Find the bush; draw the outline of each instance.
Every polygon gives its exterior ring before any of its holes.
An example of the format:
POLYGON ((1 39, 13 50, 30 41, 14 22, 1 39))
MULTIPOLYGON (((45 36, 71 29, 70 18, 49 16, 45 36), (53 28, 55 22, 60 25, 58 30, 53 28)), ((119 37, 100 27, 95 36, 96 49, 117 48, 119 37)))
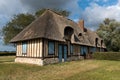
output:
POLYGON ((0 52, 0 56, 15 56, 16 54, 16 52, 0 52))
POLYGON ((97 52, 93 54, 93 58, 95 59, 104 60, 118 60, 119 62, 120 58, 120 52, 97 52))

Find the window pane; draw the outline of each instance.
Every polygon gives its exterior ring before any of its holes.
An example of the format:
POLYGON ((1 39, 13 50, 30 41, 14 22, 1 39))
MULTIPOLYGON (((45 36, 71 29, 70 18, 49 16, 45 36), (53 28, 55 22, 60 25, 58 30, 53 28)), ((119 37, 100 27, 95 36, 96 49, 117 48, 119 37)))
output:
POLYGON ((84 47, 82 46, 80 46, 80 51, 82 56, 84 53, 84 47))
POLYGON ((73 54, 73 45, 71 45, 70 48, 70 53, 73 54))
POLYGON ((26 54, 27 52, 27 44, 28 43, 24 42, 22 44, 22 53, 26 54))
POLYGON ((54 47, 54 42, 49 42, 48 47, 48 54, 51 54, 49 55, 54 54, 54 49, 55 45, 54 47))
POLYGON ((86 46, 84 46, 84 54, 87 54, 88 50, 86 46))
POLYGON ((64 54, 67 54, 67 46, 64 46, 64 54))
POLYGON ((93 46, 91 49, 91 53, 92 51, 94 53, 96 50, 95 46, 94 48, 93 46))

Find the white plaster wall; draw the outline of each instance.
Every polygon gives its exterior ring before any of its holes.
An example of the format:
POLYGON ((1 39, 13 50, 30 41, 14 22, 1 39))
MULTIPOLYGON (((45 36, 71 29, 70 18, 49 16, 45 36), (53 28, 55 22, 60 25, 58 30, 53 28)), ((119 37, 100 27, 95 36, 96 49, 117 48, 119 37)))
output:
POLYGON ((43 66, 43 60, 42 59, 32 58, 17 58, 16 57, 15 62, 24 63, 34 64, 38 65, 43 66))

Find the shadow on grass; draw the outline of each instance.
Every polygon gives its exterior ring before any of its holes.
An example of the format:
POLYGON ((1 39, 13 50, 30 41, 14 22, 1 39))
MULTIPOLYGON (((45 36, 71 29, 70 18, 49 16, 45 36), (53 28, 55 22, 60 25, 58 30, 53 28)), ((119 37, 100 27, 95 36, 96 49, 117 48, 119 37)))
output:
POLYGON ((13 60, 3 60, 5 61, 0 61, 0 63, 3 63, 14 62, 13 60))

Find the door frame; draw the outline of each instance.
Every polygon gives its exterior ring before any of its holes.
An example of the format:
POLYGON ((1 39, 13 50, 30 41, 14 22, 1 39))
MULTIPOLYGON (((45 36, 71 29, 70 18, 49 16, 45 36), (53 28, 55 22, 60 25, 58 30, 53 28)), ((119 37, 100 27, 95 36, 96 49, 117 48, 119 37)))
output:
POLYGON ((59 50, 59 46, 62 46, 62 59, 64 59, 64 62, 67 61, 68 53, 68 45, 66 44, 58 44, 58 57, 60 62, 63 62, 61 61, 60 60, 59 53, 60 55, 59 50), (64 56, 65 52, 64 54, 64 49, 65 45, 67 47, 66 60, 65 59, 65 54, 64 56))

